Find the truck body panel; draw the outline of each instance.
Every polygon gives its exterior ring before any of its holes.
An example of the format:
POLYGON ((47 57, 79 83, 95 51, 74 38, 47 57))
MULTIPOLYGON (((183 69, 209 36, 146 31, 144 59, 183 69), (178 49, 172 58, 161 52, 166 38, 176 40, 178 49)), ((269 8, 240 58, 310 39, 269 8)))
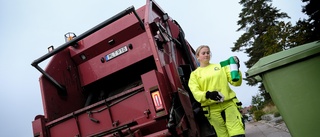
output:
POLYGON ((176 21, 171 18, 153 1, 147 0, 145 5, 136 10, 130 7, 84 33, 71 39, 56 49, 34 61, 32 65, 40 71, 43 75, 39 78, 44 111, 44 115, 38 115, 32 123, 34 137, 55 137, 68 136, 72 137, 95 136, 200 136, 214 134, 211 130, 204 131, 202 127, 204 122, 201 114, 194 109, 199 106, 194 99, 187 85, 190 73, 197 67, 193 49, 185 39, 183 30, 176 21), (52 56, 44 71, 37 65, 52 56))

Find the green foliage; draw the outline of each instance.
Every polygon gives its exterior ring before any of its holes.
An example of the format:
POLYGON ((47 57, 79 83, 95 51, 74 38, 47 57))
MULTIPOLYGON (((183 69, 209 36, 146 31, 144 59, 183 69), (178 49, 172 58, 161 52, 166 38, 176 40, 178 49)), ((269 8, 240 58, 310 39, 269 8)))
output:
POLYGON ((249 111, 250 114, 252 114, 256 111, 258 110, 257 107, 254 106, 252 107, 251 108, 249 111))
MULTIPOLYGON (((239 52, 240 51, 246 53, 250 60, 244 62, 247 68, 251 68, 261 58, 275 53, 313 41, 320 40, 320 0, 302 0, 306 5, 302 6, 302 12, 309 16, 309 19, 300 19, 294 27, 291 22, 282 21, 283 19, 290 18, 286 13, 282 12, 278 9, 272 5, 272 0, 240 0, 239 4, 240 3, 243 7, 239 15, 239 19, 237 23, 239 27, 236 31, 242 31, 244 32, 236 41, 234 45, 231 49, 234 53, 235 51, 239 52)), ((259 84, 260 95, 264 97, 264 101, 272 101, 272 100, 269 94, 265 89, 263 84, 253 79, 249 78, 245 78, 243 79, 248 82, 245 84, 252 86, 259 84)))
POLYGON ((257 121, 261 120, 261 116, 265 114, 262 110, 256 110, 258 111, 254 111, 253 115, 254 115, 256 121, 257 121))
MULTIPOLYGON (((242 0, 239 2, 243 7, 242 11, 239 15, 240 19, 237 23, 240 27, 237 31, 244 30, 245 32, 236 42, 234 48, 233 46, 232 51, 244 51, 249 54, 250 59, 245 63, 248 68, 252 67, 259 59, 265 55, 265 48, 272 49, 275 47, 269 45, 276 45, 276 38, 274 41, 274 37, 278 37, 278 33, 269 38, 269 43, 265 41, 266 37, 263 37, 266 33, 270 27, 278 26, 279 22, 278 19, 289 18, 289 16, 285 13, 281 12, 270 4, 271 0, 242 0)), ((275 29, 279 32, 279 27, 275 29)))
POLYGON ((319 0, 301 0, 307 4, 304 6, 303 7, 302 12, 308 15, 309 19, 301 21, 304 25, 303 26, 307 27, 303 29, 308 32, 306 33, 307 37, 306 36, 304 40, 308 43, 308 42, 312 42, 320 39, 320 9, 319 4, 320 4, 319 0))
POLYGON ((277 111, 277 112, 274 113, 274 117, 278 117, 282 115, 277 111))
POLYGON ((300 20, 297 22, 295 27, 294 25, 291 31, 291 35, 289 37, 290 41, 290 45, 291 47, 295 47, 306 43, 312 42, 312 40, 313 40, 310 35, 314 35, 312 34, 312 30, 310 30, 310 26, 309 22, 305 19, 304 20, 300 20))
POLYGON ((262 110, 267 114, 273 114, 277 112, 278 112, 278 110, 276 106, 271 104, 265 104, 262 110))
POLYGON ((255 108, 253 109, 258 110, 262 108, 263 106, 263 97, 261 95, 257 94, 256 96, 252 96, 252 100, 251 103, 254 107, 251 109, 255 108))
MULTIPOLYGON (((272 0, 240 0, 239 4, 243 5, 243 9, 239 15, 240 20, 236 23, 240 26, 237 31, 243 30, 244 32, 235 43, 234 47, 232 47, 232 51, 243 51, 248 54, 249 60, 245 62, 246 68, 251 68, 259 59, 263 57, 283 50, 288 47, 287 38, 291 29, 291 23, 287 23, 278 20, 285 18, 290 18, 287 14, 282 12, 271 4, 272 0)), ((259 90, 263 93, 261 94, 264 98, 264 100, 271 100, 269 93, 264 90, 263 84, 259 85, 259 90)), ((247 81, 247 84, 253 86, 257 84, 258 82, 251 79, 243 79, 247 81)))

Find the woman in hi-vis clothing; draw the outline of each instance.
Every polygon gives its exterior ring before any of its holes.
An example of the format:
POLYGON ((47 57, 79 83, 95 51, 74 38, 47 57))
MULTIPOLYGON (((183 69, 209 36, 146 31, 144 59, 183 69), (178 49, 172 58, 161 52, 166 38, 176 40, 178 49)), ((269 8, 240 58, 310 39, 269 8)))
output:
MULTIPOLYGON (((204 113, 210 123, 214 128, 216 132, 218 137, 245 137, 245 131, 241 113, 239 111, 237 103, 240 101, 236 98, 236 94, 229 86, 229 84, 236 86, 240 86, 242 82, 242 77, 241 73, 238 68, 237 75, 240 77, 236 80, 232 79, 230 67, 226 67, 220 64, 215 64, 209 63, 211 56, 210 48, 206 45, 203 45, 197 48, 196 53, 197 60, 200 62, 200 66, 190 74, 190 77, 188 85, 194 97, 201 104, 204 113)), ((233 56, 232 58, 234 59, 237 65, 235 66, 239 67, 239 61, 237 57, 233 56)))

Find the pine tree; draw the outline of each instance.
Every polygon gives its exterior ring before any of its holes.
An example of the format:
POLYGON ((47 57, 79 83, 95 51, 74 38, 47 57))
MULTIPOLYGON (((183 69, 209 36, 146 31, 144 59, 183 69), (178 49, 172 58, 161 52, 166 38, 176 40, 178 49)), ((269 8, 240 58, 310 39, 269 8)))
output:
POLYGON ((304 39, 304 40, 306 43, 315 41, 320 40, 320 2, 319 0, 302 0, 302 2, 307 3, 303 8, 301 11, 309 16, 309 19, 300 21, 300 25, 304 25, 304 29, 299 29, 303 32, 306 32, 303 34, 307 34, 307 35, 304 39))
MULTIPOLYGON (((271 4, 272 0, 240 0, 240 4, 244 7, 239 15, 240 20, 236 23, 241 27, 237 31, 245 30, 245 31, 235 43, 234 47, 230 48, 233 52, 238 51, 243 51, 248 54, 249 60, 244 62, 247 68, 251 68, 260 58, 285 49, 289 46, 287 37, 288 37, 292 27, 291 23, 285 23, 279 19, 290 18, 287 14, 282 12, 271 4)), ((265 100, 270 100, 271 98, 269 94, 265 90, 262 83, 259 87, 261 94, 265 100)), ((248 82, 247 84, 252 86, 257 84, 257 81, 253 81, 252 79, 244 79, 248 82)))
MULTIPOLYGON (((234 47, 230 48, 233 52, 237 52, 241 51, 248 54, 249 60, 244 62, 247 68, 251 68, 260 58, 267 56, 271 54, 304 44, 318 40, 320 40, 320 1, 316 0, 301 0, 307 4, 302 8, 302 12, 308 15, 310 17, 308 19, 304 19, 297 21, 295 26, 292 25, 291 22, 285 22, 280 20, 287 18, 290 18, 286 13, 280 12, 280 10, 272 6, 272 0, 240 0, 240 4, 244 7, 239 15, 240 20, 236 23, 240 26, 237 31, 244 31, 244 32, 235 43, 234 47)), ((260 95, 263 96, 265 101, 271 100, 269 93, 265 91, 263 84, 262 82, 259 86, 260 95)), ((253 86, 258 84, 258 82, 252 79, 243 79, 247 81, 247 84, 253 86)))

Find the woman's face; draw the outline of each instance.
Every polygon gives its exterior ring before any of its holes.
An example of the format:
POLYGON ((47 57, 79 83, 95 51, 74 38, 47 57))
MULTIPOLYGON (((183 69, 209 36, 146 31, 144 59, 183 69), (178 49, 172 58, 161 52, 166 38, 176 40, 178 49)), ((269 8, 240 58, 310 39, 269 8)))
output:
POLYGON ((210 60, 211 53, 209 49, 210 48, 204 47, 201 49, 200 50, 198 57, 199 62, 203 64, 208 64, 210 60))

